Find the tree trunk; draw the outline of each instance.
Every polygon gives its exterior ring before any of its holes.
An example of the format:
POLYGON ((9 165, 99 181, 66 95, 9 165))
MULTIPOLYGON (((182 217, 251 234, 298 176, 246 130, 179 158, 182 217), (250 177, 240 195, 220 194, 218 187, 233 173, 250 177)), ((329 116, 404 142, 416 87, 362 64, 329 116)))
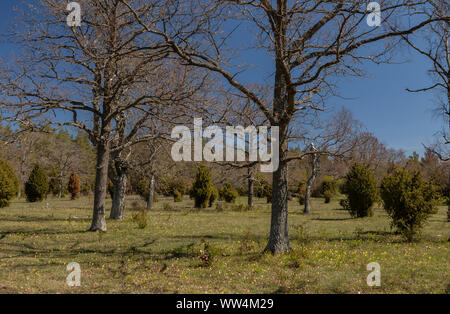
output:
POLYGON ((312 157, 311 167, 312 171, 311 175, 307 182, 305 197, 304 214, 309 214, 311 210, 311 200, 310 202, 311 192, 312 186, 317 175, 318 171, 319 161, 318 157, 315 153, 312 157))
POLYGON ((121 220, 123 219, 125 203, 126 192, 127 182, 127 177, 125 171, 119 171, 117 174, 114 185, 114 191, 111 210, 110 215, 110 219, 121 220))
POLYGON ((248 170, 248 202, 249 210, 253 209, 253 204, 254 186, 253 167, 249 167, 248 170))
POLYGON ((62 175, 61 172, 58 178, 58 186, 59 184, 58 190, 59 188, 58 195, 58 199, 61 199, 62 197, 62 188, 63 190, 62 184, 63 178, 62 180, 62 175))
MULTIPOLYGON (((271 225, 269 239, 265 251, 275 254, 279 254, 290 250, 288 231, 288 165, 286 161, 288 148, 287 139, 288 125, 293 113, 287 110, 289 106, 293 104, 294 100, 287 84, 288 79, 285 75, 284 70, 284 54, 280 49, 276 49, 275 61, 276 67, 275 72, 273 108, 273 114, 274 122, 272 126, 279 126, 279 137, 278 141, 279 149, 279 165, 277 170, 273 173, 272 188, 272 204, 271 225)), ((278 1, 278 10, 275 20, 275 26, 277 29, 276 39, 278 48, 282 47, 287 48, 287 32, 286 25, 283 21, 286 10, 286 2, 278 1)))
POLYGON ((308 179, 307 183, 305 196, 304 213, 309 215, 311 206, 310 205, 310 198, 312 185, 314 181, 315 177, 315 174, 314 174, 308 179))
POLYGON ((109 143, 105 142, 99 142, 97 145, 97 152, 96 175, 95 191, 94 200, 94 205, 92 223, 89 231, 106 231, 105 206, 105 202, 107 190, 108 178, 109 150, 109 143))
POLYGON ((273 175, 272 209, 270 234, 268 243, 265 250, 274 254, 279 254, 290 250, 288 231, 288 187, 287 174, 288 170, 287 163, 280 158, 280 164, 278 170, 273 175))
POLYGON ((154 174, 151 174, 149 178, 149 195, 147 201, 147 209, 151 210, 153 206, 154 194, 154 174))

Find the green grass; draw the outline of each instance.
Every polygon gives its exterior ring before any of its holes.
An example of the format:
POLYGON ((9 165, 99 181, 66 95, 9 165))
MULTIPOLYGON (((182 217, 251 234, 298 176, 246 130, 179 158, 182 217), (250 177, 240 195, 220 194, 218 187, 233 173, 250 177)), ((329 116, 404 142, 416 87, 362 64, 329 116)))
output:
MULTIPOLYGON (((155 210, 148 214, 148 224, 144 229, 140 229, 131 209, 127 208, 125 221, 108 221, 108 233, 86 233, 90 223, 92 199, 84 198, 76 201, 64 200, 50 200, 35 204, 15 200, 9 208, 0 209, 0 293, 443 293, 449 290, 450 259, 449 248, 450 227, 446 219, 446 208, 440 207, 439 212, 431 217, 424 229, 420 242, 407 243, 390 229, 388 217, 382 209, 376 208, 374 218, 351 219, 347 212, 340 210, 337 200, 325 205, 321 199, 313 199, 312 214, 303 216, 297 203, 291 201, 289 220, 292 252, 278 256, 262 253, 269 233, 270 207, 259 199, 255 211, 233 211, 230 207, 220 211, 212 209, 198 211, 192 209, 192 202, 187 200, 176 204, 170 199, 158 201, 155 210), (82 268, 81 287, 68 287, 66 283, 66 264, 77 261, 82 268), (378 262, 381 267, 381 287, 367 287, 366 280, 369 273, 365 266, 371 262, 378 262), (209 247, 209 263, 200 258, 206 242, 209 247)), ((129 207, 139 208, 143 203, 132 197, 128 202, 129 207)), ((240 198, 239 203, 245 203, 246 198, 240 198)))

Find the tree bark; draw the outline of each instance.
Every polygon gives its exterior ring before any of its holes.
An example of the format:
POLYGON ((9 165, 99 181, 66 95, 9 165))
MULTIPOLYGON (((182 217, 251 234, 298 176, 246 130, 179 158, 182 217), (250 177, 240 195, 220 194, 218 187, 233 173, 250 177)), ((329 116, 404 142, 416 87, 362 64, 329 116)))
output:
POLYGON ((151 210, 153 208, 154 192, 154 174, 151 174, 149 178, 149 195, 147 201, 147 209, 151 210))
POLYGON ((275 61, 276 67, 275 72, 273 110, 274 121, 279 128, 279 137, 278 141, 279 149, 279 165, 277 170, 273 173, 272 188, 272 204, 271 225, 269 239, 265 251, 275 254, 279 254, 290 250, 288 231, 288 165, 286 161, 288 148, 287 139, 287 129, 293 113, 289 107, 294 101, 292 91, 288 86, 288 79, 283 70, 284 66, 285 52, 283 49, 287 47, 287 31, 284 14, 286 13, 286 1, 278 1, 278 10, 275 20, 275 26, 277 30, 276 39, 277 45, 275 61))
POLYGON ((58 183, 59 187, 57 188, 59 188, 58 195, 58 199, 61 199, 62 197, 62 189, 63 189, 62 185, 63 177, 62 179, 62 174, 61 172, 58 178, 58 183))
POLYGON ((253 167, 249 167, 248 170, 248 202, 249 210, 253 209, 253 204, 254 186, 253 167))
POLYGON ((317 175, 318 171, 318 164, 319 160, 317 155, 314 154, 312 157, 311 167, 312 171, 311 175, 307 182, 306 189, 305 197, 304 212, 305 214, 309 214, 311 210, 311 200, 310 202, 311 192, 312 186, 317 175))
POLYGON ((310 205, 310 198, 312 185, 314 181, 315 177, 315 174, 308 179, 306 189, 305 198, 304 211, 302 211, 306 214, 309 214, 311 206, 310 205))
POLYGON ((108 176, 109 152, 109 142, 99 142, 97 145, 97 152, 96 175, 96 179, 94 201, 94 205, 92 223, 89 231, 106 231, 105 206, 105 202, 107 190, 108 176))
POLYGON ((125 199, 126 195, 127 181, 127 177, 125 171, 119 171, 116 176, 114 186, 114 193, 112 202, 112 206, 110 214, 110 219, 121 220, 124 218, 125 199))
POLYGON ((447 221, 450 222, 450 200, 448 204, 447 217, 447 221))
POLYGON ((278 170, 274 173, 273 178, 272 206, 271 225, 269 240, 265 250, 274 254, 279 254, 290 250, 288 231, 288 187, 287 174, 288 170, 287 163, 281 160, 278 170))

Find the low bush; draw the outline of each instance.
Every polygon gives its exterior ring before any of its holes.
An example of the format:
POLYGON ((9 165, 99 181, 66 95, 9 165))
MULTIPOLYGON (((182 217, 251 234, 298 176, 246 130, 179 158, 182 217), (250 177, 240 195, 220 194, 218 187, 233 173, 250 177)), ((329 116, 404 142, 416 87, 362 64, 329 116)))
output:
POLYGON ((325 203, 330 203, 332 197, 333 198, 338 192, 338 187, 337 183, 332 176, 326 176, 323 178, 322 185, 322 193, 325 199, 325 203))
POLYGON ((43 200, 47 194, 49 187, 47 177, 43 169, 37 163, 33 168, 27 181, 25 184, 25 192, 28 202, 39 202, 43 200))
POLYGON ((378 191, 376 182, 373 173, 368 169, 358 164, 354 164, 346 176, 343 190, 347 197, 347 202, 345 202, 346 208, 352 217, 368 217, 373 216, 373 204, 378 200, 378 191))
POLYGON ((174 202, 182 202, 182 195, 176 188, 173 192, 174 202))
POLYGON ((439 196, 437 191, 430 182, 425 182, 421 174, 417 171, 411 172, 404 168, 400 168, 383 178, 380 189, 381 197, 386 211, 391 219, 391 223, 408 241, 412 241, 414 237, 418 234, 429 216, 437 211, 438 198, 439 196))
POLYGON ((133 221, 135 221, 139 229, 143 229, 146 228, 147 224, 148 224, 147 213, 145 210, 140 210, 137 212, 133 213, 133 217, 132 215, 133 221))
POLYGON ((194 198, 195 208, 205 208, 209 205, 209 201, 212 191, 212 184, 211 175, 208 169, 203 166, 198 166, 196 174, 190 193, 191 197, 194 198))
POLYGON ((12 169, 6 162, 0 161, 0 208, 9 206, 11 199, 18 193, 19 187, 17 178, 14 173, 12 169))
POLYGON ((77 199, 81 190, 81 184, 79 176, 76 173, 72 173, 69 179, 68 188, 68 190, 71 195, 71 199, 73 200, 77 199))
POLYGON ((211 194, 209 200, 209 207, 212 207, 214 203, 219 197, 219 192, 217 188, 213 187, 212 186, 211 194))
POLYGON ((202 266, 206 267, 211 265, 219 256, 223 256, 223 250, 219 247, 213 244, 208 243, 208 242, 203 239, 202 240, 202 244, 203 248, 199 250, 199 255, 198 257, 200 261, 202 266))
POLYGON ((221 189, 219 193, 221 199, 228 203, 234 203, 239 195, 236 189, 235 190, 231 184, 227 182, 221 189))

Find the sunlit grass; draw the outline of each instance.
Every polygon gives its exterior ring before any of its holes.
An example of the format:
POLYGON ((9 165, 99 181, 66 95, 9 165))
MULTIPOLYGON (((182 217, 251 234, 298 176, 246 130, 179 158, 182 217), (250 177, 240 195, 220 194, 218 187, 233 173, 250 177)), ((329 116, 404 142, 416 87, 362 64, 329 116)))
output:
MULTIPOLYGON (((192 201, 186 200, 175 204, 172 199, 163 199, 156 203, 156 209, 148 214, 147 226, 143 229, 139 227, 131 209, 140 209, 145 205, 137 197, 129 197, 125 221, 108 221, 108 233, 86 233, 90 223, 92 199, 84 198, 76 201, 64 200, 50 200, 35 204, 15 200, 11 207, 0 210, 0 293, 255 293, 444 293, 450 284, 449 224, 446 220, 446 208, 441 207, 439 212, 431 217, 423 231, 421 242, 407 243, 390 229, 388 218, 382 209, 377 208, 373 218, 351 219, 347 212, 340 210, 337 200, 325 205, 321 199, 314 199, 312 214, 303 216, 297 202, 291 201, 289 221, 292 252, 278 257, 262 253, 268 237, 270 220, 270 206, 263 200, 257 200, 255 211, 243 211, 229 206, 220 212, 215 209, 194 210, 192 201), (66 280, 67 272, 65 266, 71 262, 78 262, 82 268, 81 287, 67 287, 66 280), (381 287, 368 287, 366 264, 377 261, 381 267, 381 287), (200 258, 206 244, 213 248, 210 264, 200 258)), ((246 203, 246 198, 240 198, 239 203, 246 203)))

